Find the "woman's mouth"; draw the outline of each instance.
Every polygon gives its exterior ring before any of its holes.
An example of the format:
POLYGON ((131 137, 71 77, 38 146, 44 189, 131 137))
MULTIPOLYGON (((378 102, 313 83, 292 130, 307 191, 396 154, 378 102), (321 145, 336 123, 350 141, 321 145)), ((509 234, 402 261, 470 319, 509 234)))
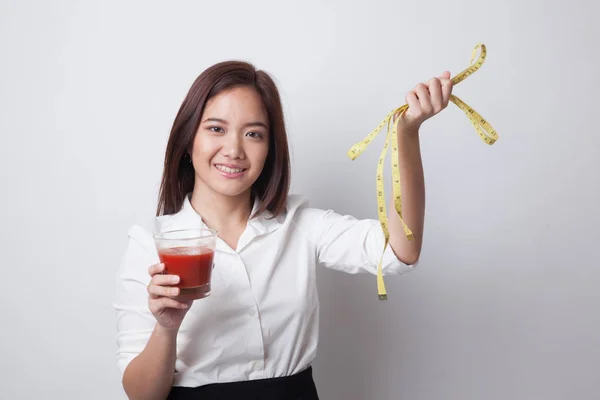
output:
POLYGON ((215 168, 224 176, 228 178, 236 178, 242 176, 247 169, 233 166, 228 166, 220 164, 215 164, 215 168))

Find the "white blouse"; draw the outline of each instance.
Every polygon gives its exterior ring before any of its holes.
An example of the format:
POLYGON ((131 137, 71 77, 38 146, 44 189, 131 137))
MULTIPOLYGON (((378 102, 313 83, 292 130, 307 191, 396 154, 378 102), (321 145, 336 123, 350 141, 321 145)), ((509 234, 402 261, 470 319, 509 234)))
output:
MULTIPOLYGON (((212 383, 248 380, 285 376, 297 373, 308 367, 316 356, 319 328, 319 303, 315 278, 316 266, 320 265, 349 273, 376 273, 385 240, 379 221, 372 219, 360 220, 325 210, 310 208, 306 201, 295 195, 289 195, 285 213, 274 219, 267 213, 250 220, 240 238, 236 249, 231 249, 221 238, 217 240, 210 296, 195 301, 185 317, 178 333, 174 385, 194 387, 212 383)), ((150 232, 136 225, 129 230, 129 243, 117 275, 115 303, 117 334, 117 362, 122 374, 130 361, 143 350, 157 322, 148 307, 149 266, 160 261, 150 232)), ((157 217, 155 231, 206 227, 186 196, 182 209, 176 214, 157 217)), ((383 275, 401 274, 414 268, 398 260, 388 245, 383 260, 383 275)))

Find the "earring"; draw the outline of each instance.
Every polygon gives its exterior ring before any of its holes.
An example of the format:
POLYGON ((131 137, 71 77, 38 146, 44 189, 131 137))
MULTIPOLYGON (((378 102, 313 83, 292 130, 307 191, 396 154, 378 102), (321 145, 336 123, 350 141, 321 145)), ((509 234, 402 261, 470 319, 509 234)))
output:
POLYGON ((189 154, 189 153, 186 152, 184 156, 184 161, 187 161, 188 163, 192 163, 192 160, 189 154))

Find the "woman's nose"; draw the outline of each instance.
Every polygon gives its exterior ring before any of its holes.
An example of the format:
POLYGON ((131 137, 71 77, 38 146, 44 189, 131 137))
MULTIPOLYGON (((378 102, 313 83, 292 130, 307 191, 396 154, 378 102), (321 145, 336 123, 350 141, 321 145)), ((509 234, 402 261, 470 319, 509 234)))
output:
POLYGON ((231 158, 241 158, 243 154, 242 144, 240 138, 235 134, 230 134, 226 140, 224 147, 224 155, 225 155, 231 158))

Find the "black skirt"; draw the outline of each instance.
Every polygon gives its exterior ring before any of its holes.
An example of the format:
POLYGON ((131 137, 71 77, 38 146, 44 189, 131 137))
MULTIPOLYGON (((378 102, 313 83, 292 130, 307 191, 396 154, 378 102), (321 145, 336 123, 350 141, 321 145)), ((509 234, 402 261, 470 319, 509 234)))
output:
POLYGON ((312 367, 309 368, 297 374, 291 376, 244 381, 228 383, 222 383, 210 384, 194 388, 186 387, 173 387, 166 400, 319 400, 312 374, 312 367))

